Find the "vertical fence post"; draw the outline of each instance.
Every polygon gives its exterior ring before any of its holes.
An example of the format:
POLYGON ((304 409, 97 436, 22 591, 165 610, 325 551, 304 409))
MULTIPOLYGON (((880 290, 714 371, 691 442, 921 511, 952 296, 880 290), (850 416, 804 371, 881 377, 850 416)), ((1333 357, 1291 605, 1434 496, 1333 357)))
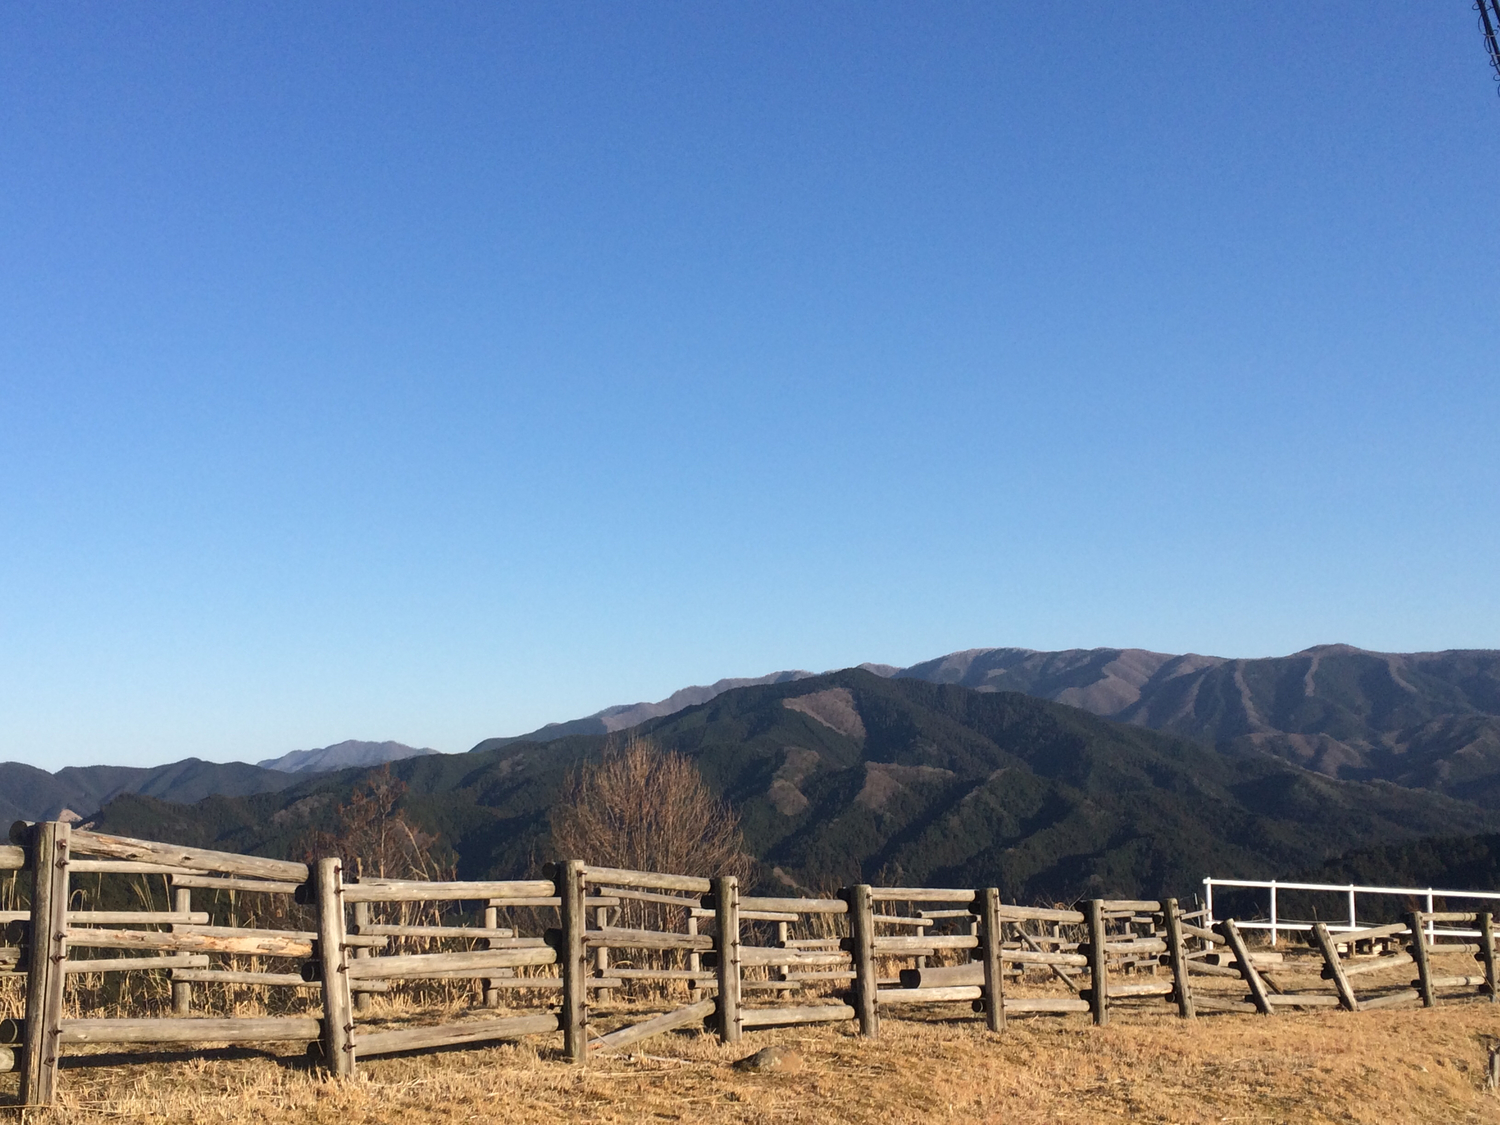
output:
MULTIPOLYGON (((601 945, 595 948, 594 969, 595 975, 601 977, 607 976, 610 963, 610 954, 607 946, 601 945)), ((609 921, 609 907, 602 906, 595 909, 595 923, 597 928, 602 929, 607 928, 609 921)), ((600 988, 596 992, 595 997, 596 1001, 601 1003, 613 1001, 613 990, 600 988)))
POLYGON ((346 931, 341 860, 335 857, 318 860, 315 873, 315 886, 318 942, 323 1004, 323 1044, 325 1064, 335 1078, 350 1077, 354 1072, 353 1015, 347 965, 346 931))
POLYGON ((30 866, 32 874, 32 893, 25 1022, 22 1049, 20 1094, 23 1106, 50 1106, 55 1095, 60 1049, 60 1031, 66 951, 66 913, 68 894, 68 857, 70 825, 59 822, 43 822, 33 825, 30 834, 30 866))
POLYGON ((1418 989, 1424 1007, 1431 1008, 1436 1006, 1436 997, 1433 989, 1428 954, 1428 941, 1424 932, 1422 912, 1407 912, 1406 921, 1412 939, 1409 950, 1418 972, 1418 979, 1412 983, 1418 989))
POLYGON ((984 1003, 987 1029, 993 1032, 1004 1031, 1004 1019, 1002 929, 999 915, 1000 895, 998 889, 991 887, 982 891, 980 936, 984 970, 984 1003))
POLYGON ((738 1043, 742 1036, 743 1022, 741 999, 741 959, 738 880, 733 876, 723 876, 713 879, 713 887, 717 933, 715 939, 717 960, 718 1000, 716 1013, 718 1034, 722 1043, 738 1043))
MULTIPOLYGON (((776 923, 778 947, 787 948, 787 942, 791 939, 790 923, 780 920, 776 923)), ((786 981, 790 979, 790 965, 779 965, 777 969, 777 980, 786 981)))
MULTIPOLYGON (((363 935, 370 924, 370 904, 366 902, 356 902, 353 908, 355 933, 363 935)), ((353 990, 352 995, 354 1010, 359 1013, 367 1013, 371 1006, 371 994, 365 991, 353 990)), ((361 945, 352 950, 354 959, 367 959, 373 954, 369 947, 361 945)))
POLYGON ((1500 1002, 1496 987, 1496 951, 1492 915, 1488 912, 1480 912, 1475 916, 1480 940, 1480 952, 1476 959, 1483 962, 1486 989, 1491 1003, 1500 1002))
MULTIPOLYGON (((700 978, 695 977, 690 981, 689 999, 692 1004, 702 1001, 703 991, 700 986, 700 978)), ((702 971, 702 954, 696 950, 691 950, 688 955, 688 970, 697 973, 702 971)), ((699 920, 690 910, 686 925, 686 932, 693 937, 699 933, 699 920)))
MULTIPOLYGON (((185 981, 174 980, 171 985, 172 1007, 174 1015, 183 1016, 190 1014, 192 1002, 192 985, 185 981)), ((192 890, 186 887, 174 887, 172 908, 175 913, 184 914, 191 912, 192 906, 192 890)))
POLYGON ((848 904, 849 931, 849 949, 853 956, 855 976, 853 994, 861 1035, 873 1038, 878 1036, 879 1024, 876 995, 878 986, 874 950, 874 928, 872 887, 861 884, 845 889, 840 894, 848 904))
POLYGON ((1088 928, 1088 956, 1091 979, 1091 1011, 1094 1024, 1098 1026, 1106 1026, 1108 1018, 1108 978, 1107 969, 1105 921, 1103 914, 1103 900, 1092 899, 1085 902, 1086 924, 1088 928))
POLYGON ((1435 926, 1430 917, 1435 910, 1433 893, 1431 888, 1429 888, 1426 897, 1426 912, 1429 917, 1426 927, 1427 943, 1432 944, 1435 939, 1435 926))
POLYGON ((1174 995, 1179 1011, 1179 1016, 1184 1019, 1195 1019, 1195 1010, 1189 976, 1188 961, 1185 952, 1178 901, 1174 898, 1168 898, 1161 902, 1164 919, 1168 950, 1169 965, 1174 978, 1174 995))
POLYGON ((1215 924, 1213 900, 1213 880, 1208 876, 1203 880, 1205 891, 1205 914, 1203 920, 1203 927, 1210 930, 1215 929, 1215 924))
POLYGON ((1273 879, 1270 888, 1270 932, 1271 944, 1274 948, 1278 943, 1277 887, 1273 879))
POLYGON ((569 860, 557 868, 556 888, 559 894, 562 929, 562 940, 559 952, 563 985, 562 1010, 562 1027, 564 1034, 564 1052, 569 1062, 583 1064, 587 1056, 586 951, 585 864, 579 860, 569 860))
MULTIPOLYGON (((494 979, 487 979, 484 986, 483 1003, 486 1008, 498 1008, 500 1004, 500 991, 496 985, 494 979)), ((494 929, 498 928, 499 917, 498 908, 495 904, 490 904, 485 907, 484 916, 484 925, 486 929, 494 929)), ((486 949, 503 948, 501 942, 493 937, 486 939, 486 949)), ((366 999, 362 994, 361 999, 366 999)))
POLYGON ((1356 910, 1356 897, 1355 886, 1351 884, 1348 890, 1348 923, 1350 931, 1358 929, 1356 910))
POLYGON ((1359 1011, 1359 1004, 1345 973, 1335 945, 1326 924, 1319 922, 1314 924, 1312 934, 1325 960, 1324 976, 1333 981, 1340 1000, 1341 1007, 1348 1011, 1359 1011))

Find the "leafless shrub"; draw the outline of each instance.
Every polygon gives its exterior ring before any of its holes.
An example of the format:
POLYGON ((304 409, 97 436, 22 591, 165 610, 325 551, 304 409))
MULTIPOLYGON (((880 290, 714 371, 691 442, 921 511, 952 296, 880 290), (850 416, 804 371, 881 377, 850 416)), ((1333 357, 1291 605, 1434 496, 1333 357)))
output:
POLYGON ((647 739, 633 736, 621 747, 608 748, 600 761, 575 768, 566 777, 551 816, 552 839, 557 856, 584 859, 593 864, 664 873, 705 876, 736 875, 745 884, 753 879, 755 861, 745 850, 736 813, 708 789, 695 765, 681 754, 663 750, 647 739))

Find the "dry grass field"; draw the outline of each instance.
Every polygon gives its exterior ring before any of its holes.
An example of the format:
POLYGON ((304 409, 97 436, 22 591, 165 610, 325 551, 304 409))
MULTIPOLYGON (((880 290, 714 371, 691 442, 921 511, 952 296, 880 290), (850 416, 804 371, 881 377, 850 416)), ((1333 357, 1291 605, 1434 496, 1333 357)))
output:
MULTIPOLYGON (((512 1045, 367 1061, 354 1081, 337 1085, 318 1077, 299 1054, 228 1050, 154 1060, 123 1052, 65 1064, 58 1108, 26 1115, 35 1124, 132 1121, 221 1123, 279 1122, 348 1125, 455 1123, 712 1121, 717 1122, 1097 1121, 1188 1122, 1500 1122, 1500 1099, 1483 1088, 1489 1046, 1500 1043, 1500 1006, 1471 1002, 1426 1010, 1206 1016, 1187 1024, 1161 1012, 1115 1012, 1110 1027, 1096 1030, 1080 1016, 1012 1018, 1004 1036, 989 1035, 977 1020, 956 1019, 953 1005, 885 1022, 878 1042, 861 1041, 845 1026, 753 1032, 736 1048, 699 1033, 665 1036, 643 1045, 641 1055, 597 1059, 583 1072, 555 1060, 558 1035, 512 1045), (736 1070, 731 1063, 772 1042, 792 1047, 806 1060, 796 1073, 755 1073, 736 1070)), ((9 1075, 0 1089, 13 1100, 16 1077, 9 1075)))

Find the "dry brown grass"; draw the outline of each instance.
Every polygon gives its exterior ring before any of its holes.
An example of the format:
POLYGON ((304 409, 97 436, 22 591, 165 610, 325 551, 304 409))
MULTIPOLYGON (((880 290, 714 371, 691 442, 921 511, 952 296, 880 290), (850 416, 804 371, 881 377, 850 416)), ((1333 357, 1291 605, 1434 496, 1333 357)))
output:
MULTIPOLYGON (((877 1042, 861 1041, 848 1026, 752 1032, 739 1047, 726 1047, 702 1034, 666 1036, 643 1045, 641 1056, 596 1059, 582 1072, 556 1060, 556 1036, 510 1045, 362 1062, 356 1080, 333 1084, 306 1067, 300 1055, 226 1051, 163 1061, 124 1052, 65 1065, 57 1110, 27 1115, 36 1124, 146 1120, 237 1124, 261 1120, 358 1125, 372 1123, 709 1121, 718 1122, 1094 1121, 1116 1119, 1149 1122, 1455 1122, 1500 1120, 1500 1099, 1482 1089, 1489 1045, 1500 1042, 1500 1007, 1468 1001, 1428 1010, 1203 1017, 1189 1024, 1162 1013, 1116 1011, 1110 1027, 1095 1030, 1081 1016, 1012 1019, 1004 1036, 992 1036, 953 1005, 885 1023, 877 1042), (807 1061, 800 1073, 754 1074, 732 1069, 731 1062, 773 1042, 793 1046, 807 1061)), ((7 1075, 0 1089, 14 1097, 15 1077, 7 1075)))

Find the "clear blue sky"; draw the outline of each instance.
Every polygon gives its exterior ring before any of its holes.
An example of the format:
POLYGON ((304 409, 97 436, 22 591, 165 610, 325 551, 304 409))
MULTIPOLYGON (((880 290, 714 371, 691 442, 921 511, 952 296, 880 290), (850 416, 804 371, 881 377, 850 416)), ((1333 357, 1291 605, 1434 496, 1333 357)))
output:
POLYGON ((45 765, 265 757, 346 738, 395 739, 446 750, 729 675, 917 660, 971 646, 1132 646, 1252 657, 1337 641, 1390 650, 1500 646, 1500 104, 1469 3, 797 3, 743 4, 8 4, 0 12, 0 757, 45 765))

